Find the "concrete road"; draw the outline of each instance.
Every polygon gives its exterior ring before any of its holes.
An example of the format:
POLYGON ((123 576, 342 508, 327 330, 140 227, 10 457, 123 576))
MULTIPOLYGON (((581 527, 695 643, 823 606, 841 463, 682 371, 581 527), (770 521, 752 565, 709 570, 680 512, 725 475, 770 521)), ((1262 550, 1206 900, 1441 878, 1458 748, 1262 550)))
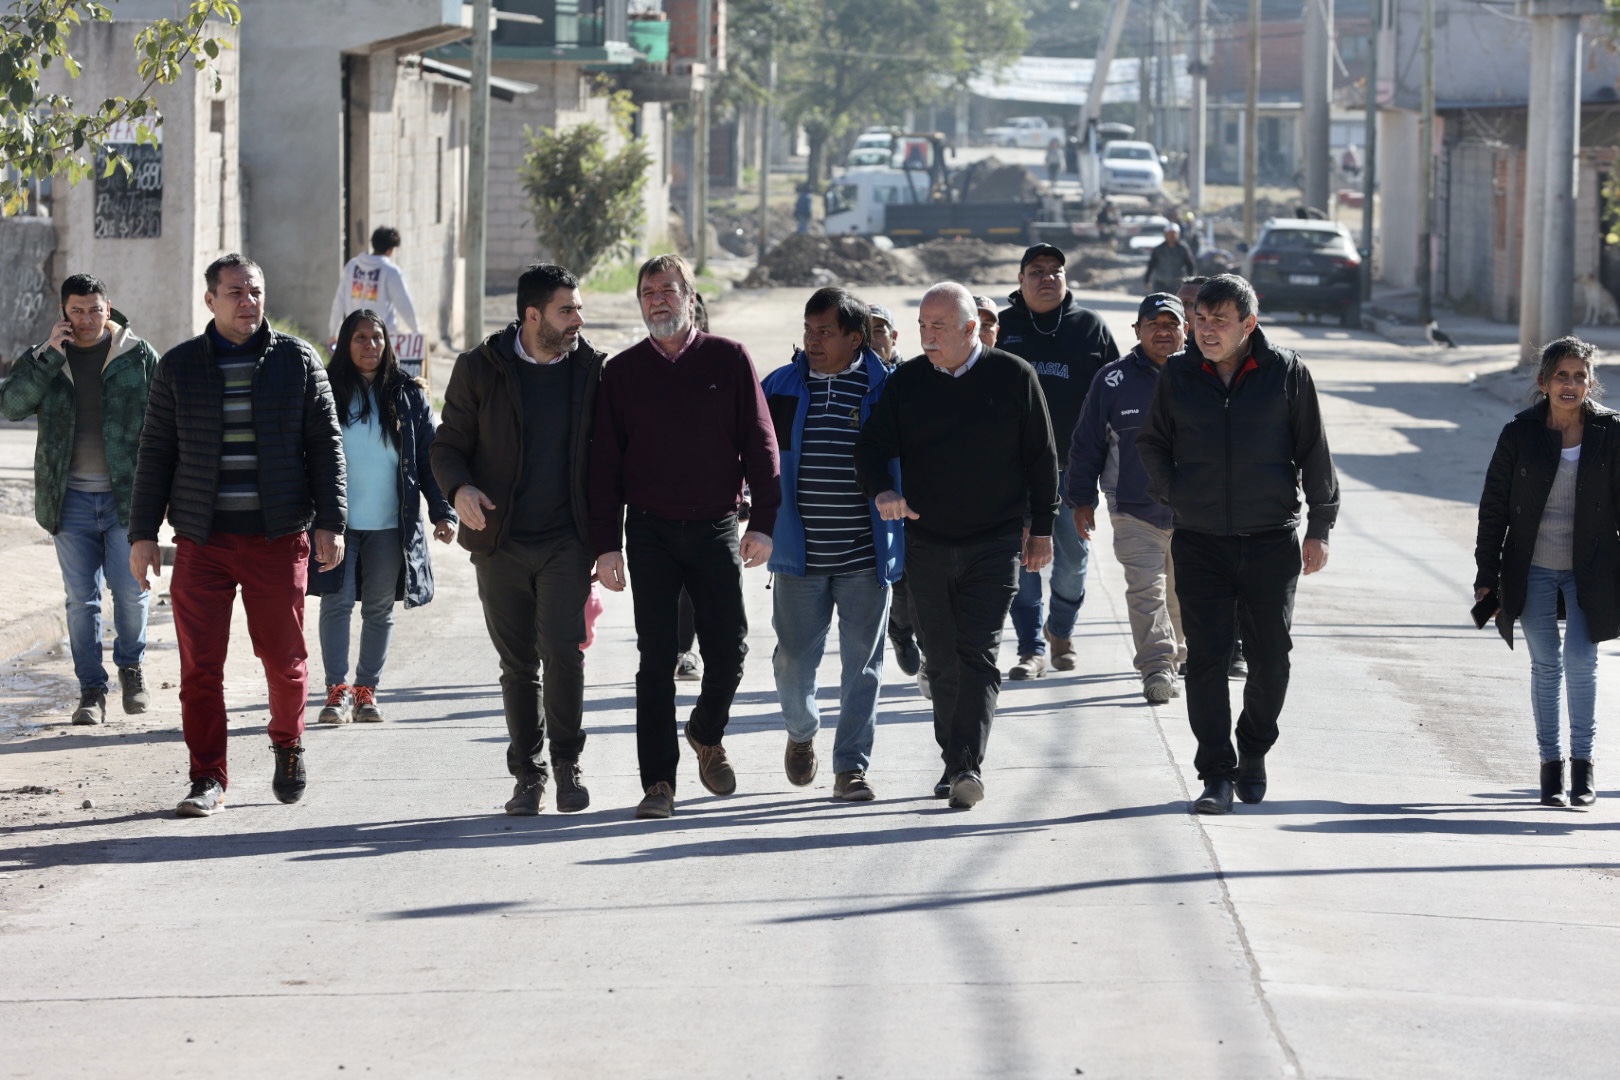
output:
MULTIPOLYGON (((436 549, 440 599, 399 619, 382 697, 389 723, 309 732, 310 793, 293 808, 271 798, 261 684, 239 626, 228 691, 235 727, 231 808, 207 821, 170 818, 186 769, 170 687, 153 714, 86 733, 50 721, 0 747, 0 1076, 460 1076, 931 1078, 1609 1076, 1620 1051, 1620 876, 1612 792, 1589 813, 1538 808, 1525 657, 1469 625, 1473 505, 1495 433, 1512 408, 1465 385, 1468 374, 1504 366, 1504 351, 1414 352, 1353 332, 1283 322, 1275 338, 1304 352, 1317 376, 1346 495, 1328 569, 1299 587, 1293 685, 1266 803, 1214 820, 1187 814, 1193 746, 1182 702, 1148 708, 1132 672, 1121 577, 1103 530, 1094 553, 1077 673, 1004 687, 980 807, 953 813, 928 796, 939 767, 926 705, 898 671, 887 675, 872 778, 880 799, 863 807, 829 803, 830 774, 796 790, 782 776, 783 736, 770 674, 769 594, 762 573, 747 575, 753 653, 728 740, 740 794, 708 798, 684 761, 675 819, 636 823, 631 606, 612 596, 588 660, 587 813, 509 820, 496 672, 465 558, 436 549)), ((716 330, 744 337, 766 368, 795 338, 802 292, 732 297, 716 308, 716 330)), ((1128 342, 1129 298, 1089 296, 1128 342)), ((916 290, 867 290, 909 322, 916 290)), ((160 614, 153 665, 173 669, 172 637, 160 614)), ((1613 671, 1603 670, 1601 699, 1615 701, 1613 671)))

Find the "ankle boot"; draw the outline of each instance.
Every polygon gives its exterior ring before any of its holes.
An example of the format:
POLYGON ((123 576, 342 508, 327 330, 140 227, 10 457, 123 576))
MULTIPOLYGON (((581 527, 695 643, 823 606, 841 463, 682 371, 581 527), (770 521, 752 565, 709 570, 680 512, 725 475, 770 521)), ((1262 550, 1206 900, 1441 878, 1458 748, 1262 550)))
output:
POLYGON ((1564 796, 1564 761, 1560 759, 1556 761, 1545 761, 1541 763, 1540 769, 1541 805, 1553 807, 1564 807, 1568 805, 1564 796))
POLYGON ((1571 804, 1577 806, 1590 806, 1596 801, 1593 761, 1573 758, 1570 760, 1571 776, 1569 796, 1571 804))

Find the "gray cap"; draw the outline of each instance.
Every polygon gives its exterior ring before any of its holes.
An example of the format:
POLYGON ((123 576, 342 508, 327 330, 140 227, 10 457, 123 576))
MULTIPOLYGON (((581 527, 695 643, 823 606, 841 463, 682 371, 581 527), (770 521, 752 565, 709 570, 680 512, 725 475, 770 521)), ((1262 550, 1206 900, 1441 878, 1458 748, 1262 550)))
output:
POLYGON ((884 305, 874 303, 869 305, 871 318, 880 319, 888 325, 891 330, 897 329, 897 325, 891 313, 884 305))

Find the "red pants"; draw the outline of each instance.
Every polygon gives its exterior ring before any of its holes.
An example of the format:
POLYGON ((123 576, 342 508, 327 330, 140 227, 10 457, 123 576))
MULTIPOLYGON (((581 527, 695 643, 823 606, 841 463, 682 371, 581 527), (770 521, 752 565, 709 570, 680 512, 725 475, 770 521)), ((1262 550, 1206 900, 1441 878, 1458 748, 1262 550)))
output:
POLYGON ((263 537, 215 533, 204 546, 183 538, 178 539, 170 595, 181 660, 180 698, 184 736, 191 756, 191 779, 211 777, 227 788, 227 722, 222 681, 236 590, 240 585, 253 651, 263 664, 268 684, 270 740, 277 745, 297 745, 303 733, 308 674, 303 622, 310 549, 307 535, 301 532, 270 541, 263 537))

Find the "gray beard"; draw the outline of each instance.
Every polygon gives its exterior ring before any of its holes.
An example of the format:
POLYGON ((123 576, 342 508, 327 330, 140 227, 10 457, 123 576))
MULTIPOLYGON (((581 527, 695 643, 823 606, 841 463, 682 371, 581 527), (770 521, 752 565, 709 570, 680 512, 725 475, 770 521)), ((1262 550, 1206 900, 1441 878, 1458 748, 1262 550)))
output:
POLYGON ((650 335, 656 339, 667 339, 684 335, 689 332, 692 324, 689 316, 681 314, 669 316, 661 319, 650 319, 646 322, 650 335))

